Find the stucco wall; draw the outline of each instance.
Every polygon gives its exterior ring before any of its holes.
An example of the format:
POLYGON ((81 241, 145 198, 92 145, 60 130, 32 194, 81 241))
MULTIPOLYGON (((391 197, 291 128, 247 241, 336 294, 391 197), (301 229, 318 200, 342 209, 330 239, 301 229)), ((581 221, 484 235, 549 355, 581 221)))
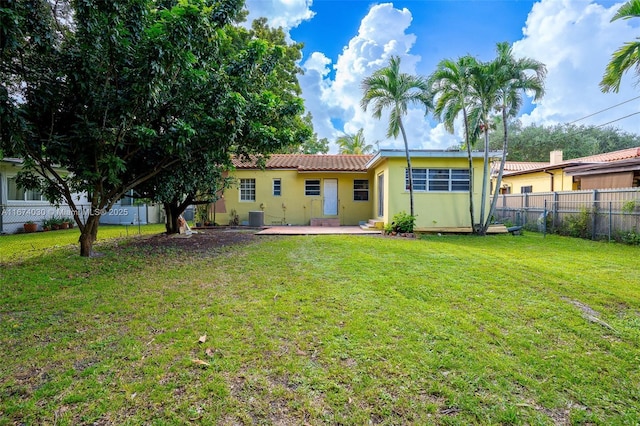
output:
POLYGON ((224 224, 229 222, 231 210, 235 209, 239 216, 240 223, 248 222, 250 211, 264 211, 264 219, 265 225, 277 224, 308 225, 311 218, 321 218, 325 217, 340 218, 340 225, 356 225, 362 221, 366 221, 372 217, 372 192, 370 175, 365 173, 326 173, 320 172, 300 173, 296 170, 236 170, 231 175, 238 180, 241 179, 254 178, 256 183, 256 201, 240 201, 240 195, 238 185, 226 190, 224 194, 227 217, 217 219, 217 223, 224 224), (338 185, 338 215, 323 215, 324 179, 337 179, 338 185), (369 201, 354 201, 354 179, 364 179, 369 180, 369 201), (305 180, 319 179, 321 184, 321 192, 319 196, 305 196, 305 180), (273 180, 277 178, 281 179, 281 196, 273 196, 273 180))
MULTIPOLYGON (((414 209, 416 217, 416 227, 421 228, 459 227, 470 226, 468 191, 452 192, 434 192, 414 191, 414 209)), ((385 216, 379 218, 387 223, 400 211, 410 212, 410 196, 409 191, 405 189, 405 170, 407 166, 405 158, 388 158, 376 167, 374 176, 385 173, 385 216)), ((412 168, 444 168, 467 169, 469 164, 466 158, 412 158, 412 168)), ((482 180, 482 159, 475 159, 474 194, 476 221, 479 221, 482 180)), ((377 192, 377 183, 373 192, 377 192)), ((486 208, 489 209, 488 198, 486 208)))
POLYGON ((551 170, 547 173, 541 171, 518 175, 503 177, 501 186, 508 185, 511 189, 511 193, 516 194, 522 193, 521 187, 532 186, 532 192, 568 191, 577 190, 577 185, 573 183, 572 177, 565 175, 562 169, 551 170), (553 174, 553 188, 551 188, 551 173, 553 174))

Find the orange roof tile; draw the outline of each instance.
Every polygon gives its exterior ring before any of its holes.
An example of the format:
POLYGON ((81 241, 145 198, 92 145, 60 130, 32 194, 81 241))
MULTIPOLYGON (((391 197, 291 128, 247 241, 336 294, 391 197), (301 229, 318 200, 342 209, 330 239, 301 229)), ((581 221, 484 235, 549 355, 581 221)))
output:
MULTIPOLYGON (((506 161, 504 167, 504 174, 526 171, 548 166, 550 163, 538 162, 528 162, 510 161, 506 161)), ((491 175, 497 175, 499 171, 500 165, 500 161, 493 161, 491 164, 491 175)))
POLYGON ((604 162, 608 162, 640 157, 640 147, 633 147, 635 148, 630 148, 606 153, 598 154, 590 156, 578 158, 571 160, 567 160, 567 162, 581 162, 585 163, 604 162))
MULTIPOLYGON (((505 162, 504 175, 515 174, 522 174, 528 171, 540 170, 550 168, 558 169, 581 164, 603 163, 612 162, 628 159, 636 158, 640 158, 640 147, 636 147, 626 149, 583 157, 565 160, 553 165, 547 162, 513 162, 509 161, 505 162)), ((492 175, 497 174, 499 169, 499 162, 492 163, 492 175)))
MULTIPOLYGON (((295 169, 299 171, 334 171, 367 172, 366 164, 374 155, 321 155, 299 154, 273 154, 266 161, 265 168, 270 169, 295 169)), ((246 159, 233 158, 233 164, 238 169, 252 169, 257 168, 257 163, 256 158, 246 159)))

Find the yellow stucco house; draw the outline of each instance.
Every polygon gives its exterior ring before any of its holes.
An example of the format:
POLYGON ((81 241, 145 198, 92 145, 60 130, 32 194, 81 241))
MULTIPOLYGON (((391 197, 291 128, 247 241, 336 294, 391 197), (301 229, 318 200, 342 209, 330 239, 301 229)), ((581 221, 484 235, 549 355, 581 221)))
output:
MULTIPOLYGON (((639 186, 640 178, 640 146, 611 152, 567 160, 563 160, 563 151, 551 151, 549 162, 506 162, 502 182, 498 190, 499 194, 514 194, 595 189, 626 188, 639 186)), ((492 174, 492 188, 496 188, 497 166, 494 162, 494 168, 492 174)))
MULTIPOLYGON (((253 224, 253 218, 261 217, 265 225, 283 224, 324 226, 357 225, 372 220, 387 224, 396 213, 410 210, 405 150, 382 150, 374 155, 327 155, 275 154, 268 159, 262 168, 254 161, 234 159, 234 170, 230 172, 236 183, 224 192, 223 209, 228 214, 236 213, 241 224, 253 224)), ((411 155, 414 180, 414 204, 417 228, 448 228, 469 226, 469 176, 466 152, 437 150, 412 150, 411 155)), ((483 152, 475 152, 473 156, 475 207, 479 215, 482 180, 483 152)), ((498 157, 501 152, 492 152, 492 158, 498 157)))

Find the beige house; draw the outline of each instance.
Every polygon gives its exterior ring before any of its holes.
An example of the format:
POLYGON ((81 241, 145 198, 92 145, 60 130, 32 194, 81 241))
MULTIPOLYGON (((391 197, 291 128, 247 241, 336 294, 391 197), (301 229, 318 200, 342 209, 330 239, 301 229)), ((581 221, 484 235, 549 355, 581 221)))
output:
MULTIPOLYGON (((497 191, 501 194, 513 194, 539 192, 547 192, 592 189, 627 188, 640 186, 640 147, 636 147, 612 152, 567 160, 563 160, 561 151, 551 151, 549 162, 506 162, 502 182, 497 191)), ((497 176, 497 167, 494 162, 492 185, 494 189, 497 176)))

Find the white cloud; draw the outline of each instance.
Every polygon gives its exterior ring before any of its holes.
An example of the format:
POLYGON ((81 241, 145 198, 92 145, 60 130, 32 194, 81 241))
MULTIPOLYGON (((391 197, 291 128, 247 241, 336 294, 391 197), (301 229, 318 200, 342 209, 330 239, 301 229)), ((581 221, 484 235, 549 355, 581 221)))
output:
MULTIPOLYGON (((533 111, 521 118, 524 124, 546 124, 569 123, 639 95, 631 72, 625 75, 619 94, 603 94, 598 86, 612 53, 625 42, 633 40, 638 36, 637 28, 632 28, 631 21, 618 20, 613 23, 609 21, 621 4, 607 8, 599 4, 565 0, 543 0, 533 6, 527 20, 523 39, 514 44, 514 54, 521 56, 528 56, 547 64, 546 94, 533 111)), ((639 110, 637 100, 575 123, 581 125, 600 125, 639 110)), ((611 123, 627 131, 640 133, 640 121, 633 118, 611 123)))
POLYGON ((312 0, 246 0, 245 6, 249 12, 247 19, 247 25, 250 26, 251 22, 256 19, 262 17, 267 18, 269 25, 276 28, 281 26, 287 32, 292 28, 294 28, 304 21, 312 18, 315 14, 311 10, 312 0))
MULTIPOLYGON (((412 20, 412 15, 408 9, 396 9, 389 3, 374 5, 362 20, 358 32, 343 49, 333 67, 334 74, 329 73, 330 60, 323 55, 316 52, 302 64, 305 74, 300 80, 307 107, 314 117, 314 128, 320 137, 326 137, 332 142, 344 132, 353 134, 363 127, 366 140, 371 144, 378 142, 381 148, 404 148, 401 135, 396 139, 386 137, 388 114, 384 114, 380 120, 372 118, 371 111, 364 112, 360 106, 362 94, 361 82, 366 77, 387 64, 392 55, 400 56, 402 71, 415 75, 420 57, 409 53, 416 40, 416 35, 407 32, 412 20)), ((432 130, 422 108, 417 107, 410 109, 404 120, 410 146, 414 148, 445 148, 453 144, 437 130, 431 135, 432 130)), ((332 145, 332 152, 337 151, 336 147, 332 145)))

